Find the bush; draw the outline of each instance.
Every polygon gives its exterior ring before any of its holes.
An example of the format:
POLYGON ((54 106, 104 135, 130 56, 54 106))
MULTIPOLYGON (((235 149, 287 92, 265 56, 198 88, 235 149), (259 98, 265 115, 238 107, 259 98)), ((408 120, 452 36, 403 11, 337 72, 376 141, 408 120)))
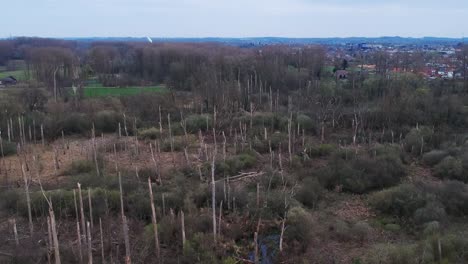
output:
POLYGON ((423 155, 423 161, 426 165, 433 166, 439 163, 445 158, 449 155, 449 153, 445 151, 439 150, 433 150, 423 155))
POLYGON ((396 233, 401 231, 401 226, 397 224, 393 224, 389 223, 391 224, 386 224, 383 228, 388 231, 396 233))
POLYGON ((406 244, 394 245, 388 244, 375 246, 372 250, 367 253, 364 259, 364 263, 399 264, 411 264, 426 263, 430 264, 435 263, 467 263, 468 259, 466 252, 468 245, 468 241, 465 237, 458 235, 448 235, 440 237, 440 236, 436 234, 430 236, 426 239, 417 242, 412 244, 406 244), (442 249, 442 255, 439 255, 439 242, 442 249))
POLYGON ((60 137, 62 133, 62 130, 65 135, 71 135, 76 134, 85 135, 91 131, 92 125, 88 118, 85 114, 77 113, 65 113, 63 117, 55 119, 49 116, 45 121, 44 128, 44 132, 50 137, 60 137))
POLYGON ((363 263, 370 264, 378 263, 383 264, 416 264, 420 263, 416 255, 416 245, 402 245, 382 244, 378 244, 368 252, 364 258, 363 263))
POLYGON ((368 240, 372 230, 372 228, 368 223, 361 221, 360 221, 356 223, 351 227, 351 233, 354 239, 359 241, 362 243, 368 240))
POLYGON ((139 139, 148 140, 155 140, 161 138, 161 134, 159 128, 152 127, 150 128, 144 129, 140 129, 138 133, 138 137, 139 139))
POLYGON ((288 211, 287 226, 284 236, 286 241, 290 243, 294 241, 300 245, 300 250, 305 250, 308 246, 312 239, 312 235, 310 227, 313 226, 312 220, 310 214, 303 209, 299 207, 293 207, 288 211))
MULTIPOLYGON (((219 161, 215 166, 217 174, 222 174, 229 175, 233 176, 243 170, 251 168, 256 164, 257 160, 255 154, 248 152, 243 153, 230 158, 225 161, 219 161)), ((204 169, 206 170, 210 170, 210 164, 204 169)))
POLYGON ((414 155, 420 155, 421 151, 421 148, 423 148, 423 153, 429 150, 432 144, 432 142, 431 142, 433 134, 431 129, 427 127, 419 127, 419 129, 414 128, 405 136, 404 143, 404 147, 406 151, 411 153, 414 155), (424 147, 422 144, 424 141, 424 147))
POLYGON ((306 178, 303 182, 301 186, 296 195, 296 199, 300 202, 306 206, 310 208, 317 208, 318 203, 321 198, 322 198, 323 194, 323 188, 320 184, 318 180, 315 178, 306 178))
POLYGON ((13 142, 4 141, 2 142, 3 146, 3 154, 6 158, 6 156, 15 155, 17 152, 17 147, 15 143, 13 142))
MULTIPOLYGON (((176 152, 181 151, 184 149, 185 143, 185 139, 182 137, 174 137, 173 135, 173 139, 172 146, 174 151, 176 152)), ((171 143, 170 138, 164 139, 161 145, 161 151, 166 152, 171 152, 171 143)))
POLYGON ((300 126, 300 128, 310 132, 311 131, 315 131, 315 124, 313 120, 308 116, 303 114, 299 114, 297 117, 297 122, 300 126))
POLYGON ((441 186, 433 187, 436 188, 430 191, 436 194, 438 199, 444 206, 447 213, 451 215, 458 216, 464 216, 468 215, 468 186, 461 182, 453 181, 444 182, 441 186))
POLYGON ((361 157, 347 161, 338 156, 335 156, 326 168, 320 170, 318 173, 320 181, 328 188, 332 189, 340 185, 344 191, 361 194, 374 190, 380 189, 398 184, 403 176, 405 175, 405 169, 400 159, 389 155, 384 155, 373 158, 361 157))
POLYGON ((269 142, 267 141, 262 140, 264 139, 258 139, 260 138, 256 137, 252 140, 251 145, 252 143, 252 148, 256 151, 261 154, 264 154, 269 153, 269 142))
MULTIPOLYGON (((101 132, 104 133, 113 133, 118 131, 118 124, 121 123, 121 125, 122 133, 125 134, 123 121, 123 117, 119 114, 117 112, 108 110, 104 110, 97 113, 95 117, 94 122, 95 128, 97 133, 101 132)), ((129 124, 127 119, 127 130, 130 134, 130 129, 129 124)))
POLYGON ((321 157, 328 156, 333 153, 336 149, 336 146, 329 144, 321 144, 317 147, 313 147, 307 148, 307 153, 312 157, 321 157))
POLYGON ((212 119, 211 115, 205 114, 201 115, 189 115, 185 120, 187 133, 198 133, 199 130, 203 131, 210 130, 212 126, 212 119))
POLYGON ((92 173, 95 169, 95 164, 93 161, 89 160, 76 160, 78 161, 73 161, 70 165, 70 167, 63 173, 66 175, 74 175, 86 173, 92 173))
POLYGON ((426 200, 422 191, 415 186, 411 184, 404 184, 395 187, 372 194, 369 198, 369 202, 372 207, 384 214, 391 215, 398 217, 410 217, 414 215, 417 209, 421 208, 426 205, 426 200))
POLYGON ((278 150, 282 145, 282 150, 287 149, 288 135, 283 133, 277 132, 273 133, 269 138, 269 139, 271 143, 272 150, 278 150))
POLYGON ((443 179, 460 180, 458 181, 468 182, 468 175, 464 172, 463 167, 462 161, 459 159, 450 156, 445 158, 434 168, 434 175, 439 178, 443 179))
POLYGON ((435 202, 428 202, 425 207, 420 208, 415 211, 414 215, 414 219, 416 224, 423 224, 434 221, 443 222, 446 218, 447 217, 446 212, 442 204, 435 202))

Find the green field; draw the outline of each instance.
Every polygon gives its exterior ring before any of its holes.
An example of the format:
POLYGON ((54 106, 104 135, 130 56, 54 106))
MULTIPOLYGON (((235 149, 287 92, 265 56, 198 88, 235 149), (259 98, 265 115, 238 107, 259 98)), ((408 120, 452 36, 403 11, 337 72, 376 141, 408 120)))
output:
POLYGON ((168 91, 166 87, 162 85, 157 86, 153 86, 137 87, 138 86, 130 87, 105 87, 99 84, 95 84, 91 86, 86 86, 84 89, 84 96, 90 98, 94 97, 113 96, 120 96, 135 95, 143 93, 164 93, 168 91))
POLYGON ((0 78, 4 78, 10 76, 11 76, 15 77, 18 81, 22 81, 27 80, 27 77, 24 70, 19 70, 15 71, 0 71, 0 78))

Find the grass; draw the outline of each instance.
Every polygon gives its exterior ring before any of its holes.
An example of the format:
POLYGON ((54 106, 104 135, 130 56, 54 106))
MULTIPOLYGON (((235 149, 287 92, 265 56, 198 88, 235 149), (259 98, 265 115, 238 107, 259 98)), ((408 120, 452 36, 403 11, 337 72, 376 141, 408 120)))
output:
POLYGON ((23 81, 28 79, 24 70, 19 70, 15 71, 0 71, 0 79, 3 78, 7 78, 5 77, 11 76, 15 77, 18 81, 23 81))
POLYGON ((106 87, 99 84, 93 84, 84 88, 84 96, 90 98, 94 97, 111 96, 120 96, 135 95, 143 93, 164 93, 168 91, 166 87, 162 85, 154 86, 147 86, 141 87, 137 86, 123 87, 106 87))

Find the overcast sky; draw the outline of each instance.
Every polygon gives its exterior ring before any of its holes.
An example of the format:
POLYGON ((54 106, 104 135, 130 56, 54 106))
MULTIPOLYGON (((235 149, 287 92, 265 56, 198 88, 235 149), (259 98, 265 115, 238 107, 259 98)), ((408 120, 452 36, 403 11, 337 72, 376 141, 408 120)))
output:
POLYGON ((420 37, 424 36, 455 37, 459 38, 468 33, 468 0, 286 0, 15 0, 3 5, 0 17, 0 37, 19 36, 63 37, 86 37, 101 36, 122 37, 126 36, 139 37, 149 36, 154 37, 256 37, 265 36, 298 37, 402 36, 420 37))

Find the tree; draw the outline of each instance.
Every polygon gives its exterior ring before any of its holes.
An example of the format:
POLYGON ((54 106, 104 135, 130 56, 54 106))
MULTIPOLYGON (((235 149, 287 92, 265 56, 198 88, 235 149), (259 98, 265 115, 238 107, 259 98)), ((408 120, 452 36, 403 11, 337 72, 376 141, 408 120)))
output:
POLYGON ((66 48, 52 47, 46 47, 42 48, 32 48, 29 52, 27 60, 36 79, 37 80, 46 84, 48 88, 53 88, 53 92, 56 98, 58 94, 63 94, 62 88, 66 86, 72 86, 72 81, 78 78, 78 61, 72 50, 66 48))

